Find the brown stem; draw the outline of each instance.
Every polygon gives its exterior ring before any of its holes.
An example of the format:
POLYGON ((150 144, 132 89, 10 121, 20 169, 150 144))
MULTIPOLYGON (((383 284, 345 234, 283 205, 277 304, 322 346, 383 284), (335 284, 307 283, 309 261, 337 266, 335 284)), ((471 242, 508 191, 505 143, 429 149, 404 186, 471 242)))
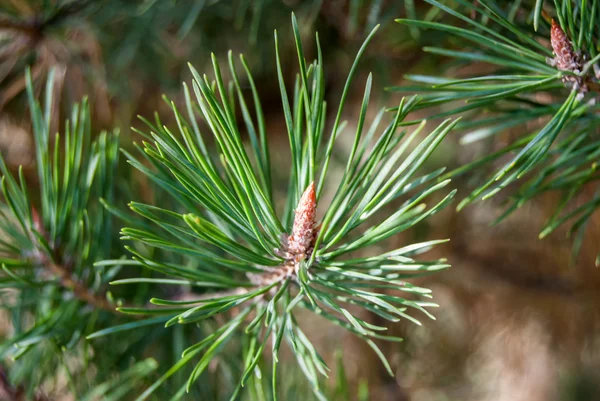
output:
POLYGON ((70 289, 77 298, 98 309, 109 311, 113 313, 118 314, 115 308, 115 306, 110 303, 103 297, 89 291, 85 285, 73 279, 68 270, 63 267, 52 262, 43 263, 49 270, 60 278, 61 284, 64 288, 70 289))
POLYGON ((30 35, 34 33, 34 29, 32 27, 32 23, 28 22, 16 20, 11 19, 4 16, 0 15, 0 29, 5 30, 9 30, 21 32, 30 35))
POLYGON ((43 32, 47 27, 59 24, 68 18, 81 12, 94 3, 94 0, 76 0, 62 6, 51 15, 45 17, 35 13, 31 18, 24 20, 15 19, 5 15, 0 14, 0 29, 22 32, 38 39, 41 37, 43 32))
MULTIPOLYGON (((37 256, 36 261, 41 266, 46 268, 52 273, 58 276, 63 287, 72 291, 76 298, 98 309, 109 311, 114 314, 118 314, 114 305, 110 303, 103 297, 89 291, 86 285, 74 279, 71 274, 70 269, 63 265, 55 263, 54 260, 60 260, 58 253, 55 249, 53 257, 48 257, 45 253, 40 251, 37 256)), ((32 216, 33 227, 47 239, 47 234, 44 228, 43 221, 39 213, 36 208, 32 206, 31 210, 32 216)), ((35 239, 32 232, 30 234, 33 242, 35 239)))

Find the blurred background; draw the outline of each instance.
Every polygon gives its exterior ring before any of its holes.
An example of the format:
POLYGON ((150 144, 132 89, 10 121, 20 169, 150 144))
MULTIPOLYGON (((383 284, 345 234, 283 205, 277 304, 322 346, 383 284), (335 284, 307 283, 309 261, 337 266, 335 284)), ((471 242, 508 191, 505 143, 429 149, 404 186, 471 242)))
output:
MULTIPOLYGON (((293 10, 298 18, 307 56, 315 58, 314 35, 318 30, 325 63, 328 104, 337 104, 350 64, 367 33, 377 24, 382 24, 366 55, 344 116, 352 128, 356 122, 366 75, 372 71, 374 79, 370 118, 382 107, 394 107, 400 100, 399 95, 384 88, 402 84, 404 73, 443 75, 448 68, 419 49, 447 40, 442 34, 412 31, 393 22, 394 18, 426 14, 432 10, 419 1, 385 0, 80 0, 65 2, 48 0, 0 0, 0 152, 12 169, 23 164, 30 179, 35 180, 33 143, 25 96, 24 67, 30 64, 37 94, 41 94, 49 71, 55 68, 55 127, 68 116, 70 104, 87 94, 91 102, 95 130, 117 127, 121 133, 121 146, 129 149, 137 138, 130 127, 139 125, 137 114, 151 118, 156 111, 167 126, 174 123, 168 105, 160 98, 164 94, 178 102, 182 101, 181 81, 189 81, 188 61, 200 71, 209 71, 211 51, 225 64, 228 50, 246 55, 264 105, 273 157, 281 195, 285 190, 288 146, 275 71, 273 30, 278 30, 282 62, 288 82, 292 82, 298 66, 289 17, 293 10)), ((571 244, 560 231, 542 241, 538 239, 539 227, 547 220, 556 199, 549 196, 528 203, 497 227, 490 224, 504 211, 501 198, 480 202, 458 213, 451 207, 408 234, 394 238, 398 245, 424 239, 451 238, 450 242, 436 248, 434 257, 447 257, 453 268, 422 279, 422 284, 432 289, 440 308, 435 311, 436 321, 423 320, 423 327, 409 323, 392 326, 392 333, 406 338, 403 343, 381 344, 397 375, 390 379, 376 356, 363 342, 329 323, 310 317, 307 333, 330 364, 338 358, 344 362, 346 378, 354 390, 368 386, 368 395, 352 392, 347 399, 438 401, 453 400, 475 401, 600 400, 600 272, 593 265, 599 234, 598 219, 592 219, 578 258, 571 259, 571 244)), ((484 145, 461 146, 451 134, 430 161, 430 168, 459 166, 489 151, 484 145)), ((453 183, 464 196, 473 185, 468 175, 453 183)), ((341 165, 351 144, 340 140, 336 152, 341 165)), ((123 181, 131 180, 129 167, 122 162, 123 181)), ((140 183, 142 196, 151 190, 140 183)), ((7 330, 0 319, 0 333, 7 330)), ((486 66, 471 65, 472 71, 486 66)))

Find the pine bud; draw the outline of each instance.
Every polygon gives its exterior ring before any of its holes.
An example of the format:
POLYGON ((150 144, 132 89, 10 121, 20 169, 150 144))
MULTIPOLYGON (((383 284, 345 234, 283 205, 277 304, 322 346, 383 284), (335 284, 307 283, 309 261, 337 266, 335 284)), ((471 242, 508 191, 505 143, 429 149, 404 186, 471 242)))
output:
POLYGON ((577 99, 581 100, 585 93, 589 91, 587 77, 579 76, 583 69, 583 62, 585 58, 580 52, 576 52, 566 34, 556 22, 552 19, 551 34, 551 44, 555 58, 546 60, 549 64, 558 68, 559 70, 572 72, 577 75, 565 75, 561 77, 561 81, 566 85, 572 87, 577 93, 577 99))
POLYGON ((296 209, 292 232, 287 241, 287 252, 293 255, 305 255, 313 243, 315 233, 316 201, 315 184, 313 181, 303 193, 296 209))
POLYGON ((555 63, 559 70, 572 71, 578 70, 579 64, 577 55, 574 51, 571 43, 566 34, 558 24, 552 18, 551 35, 551 44, 555 57, 555 63))

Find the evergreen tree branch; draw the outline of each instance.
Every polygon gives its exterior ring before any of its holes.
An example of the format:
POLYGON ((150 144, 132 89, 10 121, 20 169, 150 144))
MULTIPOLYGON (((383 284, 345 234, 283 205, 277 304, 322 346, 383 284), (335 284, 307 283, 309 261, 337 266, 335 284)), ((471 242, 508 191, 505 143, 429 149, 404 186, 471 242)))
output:
POLYGON ((83 283, 77 280, 70 274, 68 269, 62 266, 49 261, 46 261, 43 265, 59 277, 62 286, 71 291, 77 299, 97 309, 108 311, 112 313, 118 313, 116 309, 117 306, 112 304, 106 300, 106 298, 96 293, 92 293, 88 287, 83 283))
POLYGON ((560 192, 561 200, 540 234, 542 238, 569 221, 573 222, 568 234, 575 236, 574 257, 579 247, 588 219, 598 207, 597 197, 583 195, 594 192, 597 158, 600 142, 598 135, 599 118, 597 101, 600 84, 597 45, 600 39, 594 27, 600 23, 596 2, 578 1, 573 9, 570 2, 544 7, 542 2, 520 4, 517 10, 511 8, 517 3, 483 0, 475 4, 465 0, 456 0, 460 7, 451 7, 435 0, 425 0, 456 20, 457 24, 404 19, 396 20, 401 24, 449 33, 451 40, 446 47, 424 47, 425 52, 452 60, 453 66, 478 63, 492 67, 492 71, 484 75, 452 78, 408 74, 406 78, 416 84, 390 88, 395 91, 422 94, 417 108, 430 110, 429 119, 460 115, 464 118, 456 129, 466 133, 461 140, 464 145, 479 141, 496 146, 494 139, 509 132, 517 133, 518 137, 506 146, 502 145, 477 159, 446 174, 442 178, 454 177, 462 174, 492 171, 475 189, 459 203, 458 210, 478 200, 486 200, 513 186, 519 189, 508 193, 506 211, 497 222, 505 218, 528 201, 550 191, 560 192), (583 199, 585 206, 576 207, 583 199), (455 49, 455 44, 460 44, 460 50, 455 49))
MULTIPOLYGON (((317 373, 326 376, 329 369, 294 317, 296 308, 305 308, 363 338, 377 354, 391 375, 391 367, 373 340, 399 341, 396 337, 380 334, 387 328, 375 325, 350 312, 349 305, 371 311, 391 322, 405 319, 420 324, 407 310, 411 308, 432 319, 430 290, 410 284, 409 279, 450 267, 443 259, 427 262, 416 261, 413 257, 444 241, 411 244, 382 254, 358 257, 372 252, 373 246, 422 222, 449 204, 455 192, 440 194, 449 184, 449 179, 436 183, 444 169, 420 176, 415 175, 458 121, 446 120, 412 148, 424 124, 409 133, 400 127, 405 118, 419 103, 416 98, 403 99, 387 127, 379 128, 380 118, 363 134, 372 78, 368 77, 353 148, 339 183, 328 176, 336 140, 343 134, 342 112, 361 57, 376 28, 368 35, 350 70, 329 138, 325 132, 324 70, 317 37, 317 60, 308 63, 303 52, 296 18, 292 15, 292 29, 295 39, 300 70, 292 98, 288 97, 279 57, 276 62, 291 155, 290 174, 282 220, 274 207, 269 160, 265 146, 259 144, 253 121, 264 122, 259 97, 253 95, 256 115, 252 116, 243 98, 232 56, 228 62, 233 81, 228 92, 216 56, 212 56, 214 81, 191 67, 193 78, 190 91, 185 84, 186 115, 168 100, 178 124, 175 133, 156 117, 154 123, 144 119, 150 132, 138 131, 145 139, 139 147, 142 160, 125 151, 130 163, 144 173, 175 202, 158 206, 134 202, 129 207, 143 220, 121 230, 122 238, 139 246, 127 246, 133 258, 131 262, 161 275, 150 282, 170 286, 206 287, 206 294, 178 299, 150 298, 151 306, 117 308, 123 313, 151 316, 143 321, 101 330, 88 336, 93 339, 154 324, 168 327, 214 321, 218 327, 182 352, 180 361, 135 401, 146 400, 166 379, 189 364, 192 370, 184 389, 192 392, 198 379, 228 342, 241 335, 247 339, 239 384, 233 394, 233 399, 256 372, 272 336, 273 378, 277 369, 277 357, 281 343, 290 343, 315 394, 322 399, 317 373), (251 135, 251 147, 246 148, 235 114, 235 94, 244 115, 244 124, 251 135), (209 151, 197 121, 198 114, 214 139, 215 150, 209 151), (139 251, 141 245, 180 258, 176 262, 139 251), (329 206, 321 199, 321 191, 332 184, 337 190, 329 206), (324 216, 319 223, 317 210, 324 216)), ((122 284, 151 281, 142 277, 114 282, 122 284)), ((123 262, 119 260, 100 262, 105 267, 123 262)), ((253 79, 246 67, 249 83, 253 79)))

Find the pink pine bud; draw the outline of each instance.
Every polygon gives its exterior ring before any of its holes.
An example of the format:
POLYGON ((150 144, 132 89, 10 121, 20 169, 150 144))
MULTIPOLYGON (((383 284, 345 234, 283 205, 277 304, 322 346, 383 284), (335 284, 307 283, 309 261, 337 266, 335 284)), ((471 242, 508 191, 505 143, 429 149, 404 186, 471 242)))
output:
POLYGON ((290 254, 299 255, 305 254, 312 244, 314 239, 315 229, 316 205, 316 195, 314 182, 313 181, 303 193, 296 209, 292 232, 287 241, 287 250, 290 254))
POLYGON ((561 70, 574 71, 578 66, 577 56, 574 51, 571 43, 566 34, 556 22, 552 19, 551 34, 551 45, 555 55, 556 66, 561 70))

